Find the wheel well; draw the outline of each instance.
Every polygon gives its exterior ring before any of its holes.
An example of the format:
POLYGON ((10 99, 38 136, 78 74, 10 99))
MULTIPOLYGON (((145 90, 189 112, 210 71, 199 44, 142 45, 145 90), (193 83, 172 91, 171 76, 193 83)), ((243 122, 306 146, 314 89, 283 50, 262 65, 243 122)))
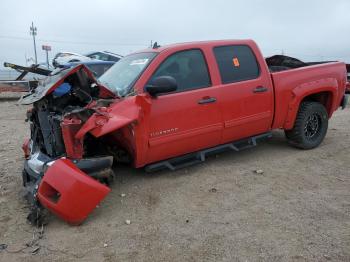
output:
POLYGON ((321 103, 326 109, 329 116, 331 112, 333 96, 331 92, 319 92, 321 93, 317 93, 306 96, 302 101, 303 102, 308 101, 317 102, 321 103))

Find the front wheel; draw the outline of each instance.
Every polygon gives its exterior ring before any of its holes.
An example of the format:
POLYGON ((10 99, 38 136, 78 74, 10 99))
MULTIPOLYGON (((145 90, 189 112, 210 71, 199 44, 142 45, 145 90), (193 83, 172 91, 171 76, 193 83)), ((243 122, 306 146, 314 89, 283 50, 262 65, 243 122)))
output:
POLYGON ((316 147, 320 145, 324 138, 327 132, 328 126, 328 114, 324 106, 317 102, 303 102, 300 107, 293 129, 285 131, 286 136, 290 144, 296 147, 303 149, 311 149, 316 147))

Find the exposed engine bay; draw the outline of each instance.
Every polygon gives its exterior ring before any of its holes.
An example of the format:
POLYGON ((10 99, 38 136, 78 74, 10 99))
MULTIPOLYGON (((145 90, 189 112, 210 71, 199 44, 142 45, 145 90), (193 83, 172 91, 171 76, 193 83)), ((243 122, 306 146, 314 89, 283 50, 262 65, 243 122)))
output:
MULTIPOLYGON (((38 101, 34 102, 32 110, 28 110, 27 119, 30 123, 31 127, 31 131, 32 151, 40 151, 52 158, 60 157, 64 155, 69 146, 65 144, 63 136, 67 135, 67 125, 81 125, 96 112, 102 107, 108 107, 115 99, 101 99, 99 96, 99 89, 93 81, 87 77, 86 73, 82 68, 74 74, 68 76, 52 93, 38 101)), ((81 154, 88 155, 88 150, 84 150, 81 154)), ((76 155, 75 158, 80 158, 84 155, 76 155)))
POLYGON ((129 161, 126 151, 118 147, 117 143, 113 144, 108 142, 108 136, 93 136, 88 132, 101 126, 110 120, 107 108, 119 100, 112 92, 99 84, 88 69, 83 64, 72 69, 62 70, 48 78, 29 94, 21 97, 20 104, 33 104, 32 108, 27 111, 27 120, 30 124, 30 138, 23 145, 26 159, 23 172, 23 183, 27 191, 27 198, 32 205, 32 211, 28 218, 32 223, 41 223, 41 206, 48 208, 54 213, 70 223, 77 224, 81 223, 86 217, 107 194, 111 190, 106 186, 113 180, 114 174, 112 167, 114 160, 129 161), (84 207, 80 206, 77 212, 78 198, 85 198, 84 207))

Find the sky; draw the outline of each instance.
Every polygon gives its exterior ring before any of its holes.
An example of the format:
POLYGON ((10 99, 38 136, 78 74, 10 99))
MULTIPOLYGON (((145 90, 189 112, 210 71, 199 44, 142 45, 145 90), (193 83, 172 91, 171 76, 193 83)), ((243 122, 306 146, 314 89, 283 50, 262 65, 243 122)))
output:
POLYGON ((124 55, 148 47, 151 41, 156 41, 161 45, 180 42, 223 39, 252 39, 257 42, 265 56, 281 53, 299 58, 306 61, 329 60, 338 60, 350 62, 350 0, 229 0, 200 0, 178 0, 174 1, 158 0, 102 0, 96 1, 68 0, 0 0, 0 69, 4 61, 26 65, 26 59, 34 58, 33 40, 28 30, 32 21, 37 28, 37 50, 39 62, 46 62, 45 53, 41 48, 44 43, 53 47, 49 55, 51 61, 56 52, 65 51, 84 53, 91 51, 106 50, 124 55))

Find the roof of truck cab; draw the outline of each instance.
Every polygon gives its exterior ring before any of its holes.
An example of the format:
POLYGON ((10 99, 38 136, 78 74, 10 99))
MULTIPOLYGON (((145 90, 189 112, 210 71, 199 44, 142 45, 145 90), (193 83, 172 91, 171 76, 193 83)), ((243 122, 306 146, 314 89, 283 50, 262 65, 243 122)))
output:
POLYGON ((149 48, 134 52, 134 53, 151 52, 155 52, 159 53, 169 49, 187 49, 204 47, 209 46, 218 46, 231 45, 236 44, 234 45, 247 44, 255 44, 255 42, 254 41, 249 39, 235 40, 231 39, 233 40, 218 40, 200 41, 190 42, 178 43, 161 46, 157 48, 149 48))

